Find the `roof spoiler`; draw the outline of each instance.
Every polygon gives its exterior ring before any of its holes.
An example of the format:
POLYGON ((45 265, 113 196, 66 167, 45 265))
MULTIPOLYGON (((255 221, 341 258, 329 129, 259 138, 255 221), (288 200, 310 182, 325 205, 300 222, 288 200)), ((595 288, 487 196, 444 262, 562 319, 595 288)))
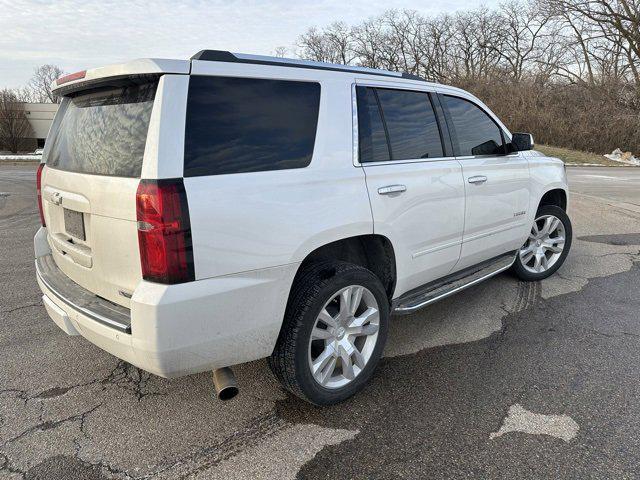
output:
POLYGON ((165 74, 190 74, 190 62, 186 60, 152 59, 138 59, 129 62, 80 71, 59 78, 51 84, 52 92, 58 95, 65 95, 75 91, 84 89, 109 80, 128 78, 135 78, 165 74))

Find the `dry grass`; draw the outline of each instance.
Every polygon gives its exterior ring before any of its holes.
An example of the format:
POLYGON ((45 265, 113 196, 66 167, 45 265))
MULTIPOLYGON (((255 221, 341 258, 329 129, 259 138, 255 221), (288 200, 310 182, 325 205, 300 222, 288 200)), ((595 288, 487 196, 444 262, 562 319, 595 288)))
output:
POLYGON ((535 145, 534 149, 539 151, 548 156, 556 157, 564 161, 568 165, 589 165, 616 166, 623 166, 623 164, 609 160, 603 156, 597 154, 564 148, 545 145, 535 145))

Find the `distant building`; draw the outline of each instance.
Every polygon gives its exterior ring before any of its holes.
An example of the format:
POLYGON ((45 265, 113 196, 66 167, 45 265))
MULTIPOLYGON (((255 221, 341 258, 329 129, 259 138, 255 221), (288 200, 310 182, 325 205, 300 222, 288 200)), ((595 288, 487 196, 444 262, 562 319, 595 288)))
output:
POLYGON ((25 150, 32 151, 43 147, 54 117, 60 104, 44 103, 24 103, 24 107, 27 118, 32 128, 32 137, 25 139, 25 150))

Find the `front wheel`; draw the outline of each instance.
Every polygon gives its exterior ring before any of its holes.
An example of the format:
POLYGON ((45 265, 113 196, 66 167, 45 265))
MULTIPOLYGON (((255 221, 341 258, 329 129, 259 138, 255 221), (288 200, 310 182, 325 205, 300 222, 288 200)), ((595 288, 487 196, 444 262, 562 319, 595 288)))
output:
POLYGON ((386 340, 390 312, 386 293, 379 279, 370 271, 360 266, 342 262, 324 262, 310 267, 299 275, 293 287, 287 307, 283 327, 275 349, 269 360, 270 367, 283 386, 296 395, 317 405, 326 405, 340 402, 361 390, 370 378, 381 356, 386 340))
POLYGON ((523 281, 538 281, 548 277, 557 271, 564 262, 569 252, 572 241, 572 226, 569 218, 565 211, 555 205, 544 205, 539 208, 532 226, 529 236, 517 254, 512 270, 523 281))

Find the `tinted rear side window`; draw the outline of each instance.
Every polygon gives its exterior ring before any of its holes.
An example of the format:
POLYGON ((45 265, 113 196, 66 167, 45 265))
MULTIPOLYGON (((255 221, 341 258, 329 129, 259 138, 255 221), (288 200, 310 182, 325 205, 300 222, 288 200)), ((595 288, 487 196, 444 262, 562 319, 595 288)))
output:
POLYGON ((59 125, 50 135, 51 146, 46 161, 48 166, 61 170, 92 174, 128 177, 140 177, 146 140, 157 85, 155 81, 149 84, 102 88, 83 92, 71 98, 65 98, 57 115, 62 115, 59 125))
POLYGON ((442 97, 450 115, 453 125, 452 133, 454 138, 454 145, 457 141, 459 149, 458 155, 463 156, 490 155, 499 155, 505 153, 500 127, 479 107, 473 103, 462 98, 445 95, 442 97))
POLYGON ((421 159, 443 157, 443 151, 437 121, 428 94, 420 92, 383 89, 376 89, 388 133, 391 147, 392 160, 421 159))
POLYGON ((360 163, 396 160, 435 158, 444 156, 437 120, 428 94, 423 92, 362 87, 357 87, 358 119, 360 163))
POLYGON ((186 119, 184 176, 199 176, 299 168, 308 166, 312 157, 316 133, 320 96, 320 87, 319 83, 241 78, 204 76, 192 76, 190 79, 186 119))
POLYGON ((359 134, 359 159, 361 163, 384 161, 390 160, 390 155, 384 126, 375 91, 371 88, 357 87, 358 130, 359 134))

